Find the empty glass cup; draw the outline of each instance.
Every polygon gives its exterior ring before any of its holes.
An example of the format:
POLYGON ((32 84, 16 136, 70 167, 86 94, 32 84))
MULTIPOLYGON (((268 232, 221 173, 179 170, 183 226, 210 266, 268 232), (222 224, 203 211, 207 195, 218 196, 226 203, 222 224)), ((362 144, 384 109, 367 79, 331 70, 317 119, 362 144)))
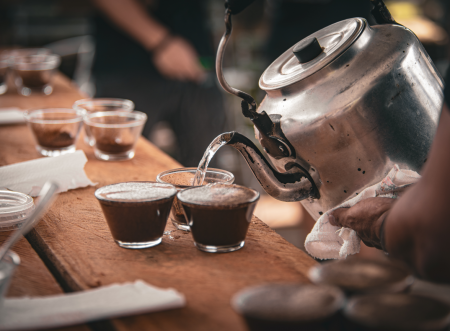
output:
MULTIPOLYGON (((179 192, 187 188, 191 188, 197 169, 193 167, 188 167, 186 168, 179 168, 166 171, 159 173, 156 180, 161 183, 166 183, 174 185, 179 192)), ((231 172, 219 169, 209 168, 206 173, 203 185, 215 183, 233 184, 235 177, 231 172)), ((180 230, 190 231, 189 226, 187 225, 181 204, 176 197, 175 198, 170 215, 170 219, 175 227, 180 230)))
MULTIPOLYGON (((133 111, 135 106, 131 100, 115 98, 91 98, 85 99, 78 100, 73 104, 73 108, 79 110, 84 110, 89 113, 103 111, 116 111, 120 110, 125 111, 133 111)), ((93 146, 94 141, 93 141, 86 125, 84 126, 85 132, 84 140, 88 145, 93 146)))
POLYGON ((111 161, 127 160, 133 158, 135 154, 135 146, 139 138, 147 118, 147 114, 137 111, 130 112, 120 111, 112 111, 108 112, 97 112, 85 114, 84 121, 92 138, 94 150, 96 157, 102 160, 111 161))
POLYGON ((25 96, 29 95, 33 92, 45 93, 47 96, 53 92, 53 87, 52 83, 53 77, 60 63, 60 56, 55 54, 40 54, 38 55, 15 55, 11 57, 11 68, 14 75, 14 81, 19 93, 25 96))
POLYGON ((58 156, 64 154, 75 152, 75 144, 79 134, 83 121, 84 111, 62 108, 50 108, 48 109, 40 109, 27 111, 24 115, 27 122, 36 140, 37 144, 36 148, 43 156, 58 156))

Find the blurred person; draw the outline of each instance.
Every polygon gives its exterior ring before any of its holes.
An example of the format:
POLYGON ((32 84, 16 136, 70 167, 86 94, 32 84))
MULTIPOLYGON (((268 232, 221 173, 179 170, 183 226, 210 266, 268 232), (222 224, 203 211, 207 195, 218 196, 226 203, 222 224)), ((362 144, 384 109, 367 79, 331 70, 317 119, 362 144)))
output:
POLYGON ((149 117, 143 133, 147 138, 154 125, 162 120, 168 122, 176 135, 179 151, 178 160, 185 166, 197 166, 207 146, 216 136, 224 131, 225 117, 222 95, 215 83, 215 77, 213 73, 208 74, 205 68, 214 67, 214 51, 206 22, 205 1, 197 0, 153 0, 149 1, 127 0, 93 0, 99 12, 94 19, 96 46, 96 55, 93 68, 97 91, 96 97, 117 97, 129 99, 135 102, 137 110, 144 111, 149 117))
MULTIPOLYGON (((333 225, 353 228, 366 245, 382 249, 391 256, 401 259, 411 266, 419 276, 429 280, 450 283, 450 219, 449 207, 450 203, 450 143, 450 86, 447 85, 444 93, 445 99, 436 135, 426 163, 421 172, 422 178, 404 193, 402 197, 398 199, 383 198, 379 197, 366 199, 349 208, 343 208, 337 209, 331 213, 330 221, 333 225)), ((447 72, 446 82, 450 82, 450 68, 447 72)))

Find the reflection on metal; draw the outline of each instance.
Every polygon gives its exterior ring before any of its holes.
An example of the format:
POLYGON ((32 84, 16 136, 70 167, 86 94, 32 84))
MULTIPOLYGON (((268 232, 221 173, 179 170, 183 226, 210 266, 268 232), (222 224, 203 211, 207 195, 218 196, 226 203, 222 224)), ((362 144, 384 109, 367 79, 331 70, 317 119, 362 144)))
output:
MULTIPOLYGON (((302 201, 305 207, 316 220, 325 211, 356 195, 365 188, 380 181, 395 164, 399 164, 400 168, 419 171, 425 162, 436 130, 443 99, 443 81, 422 45, 413 33, 403 26, 389 24, 370 27, 364 19, 357 18, 339 22, 312 35, 327 47, 326 40, 330 41, 326 55, 334 59, 324 66, 319 58, 316 63, 317 68, 304 66, 298 63, 290 48, 265 70, 260 80, 260 86, 268 93, 259 108, 266 110, 270 117, 281 116, 280 123, 283 133, 295 149, 296 157, 294 161, 308 171, 319 189, 321 199, 302 201), (337 32, 350 37, 351 41, 331 39, 337 32)), ((291 159, 276 159, 269 156, 272 162, 280 172, 291 159)))
POLYGON ((257 147, 246 137, 236 132, 228 132, 226 140, 228 145, 238 150, 245 159, 252 171, 255 175, 263 188, 267 193, 276 199, 289 202, 294 201, 298 201, 309 198, 319 198, 319 193, 315 184, 308 172, 304 170, 301 166, 292 162, 286 166, 286 172, 281 173, 276 171, 268 161, 264 157, 257 147))
POLYGON ((316 38, 323 49, 315 58, 301 64, 293 53, 294 45, 270 65, 260 78, 260 86, 267 94, 256 112, 254 108, 256 104, 250 96, 229 86, 224 79, 221 66, 226 43, 231 32, 231 17, 228 11, 225 18, 227 28, 219 47, 216 67, 219 80, 226 91, 243 98, 243 113, 254 122, 258 139, 271 160, 265 160, 261 153, 247 138, 235 133, 228 143, 242 154, 265 190, 275 198, 285 201, 301 201, 315 220, 323 213, 381 180, 396 163, 402 168, 419 171, 425 162, 435 134, 443 100, 443 80, 417 37, 408 29, 395 23, 381 0, 372 0, 380 17, 379 22, 384 24, 370 27, 365 19, 357 18, 340 21, 313 34, 307 38, 316 38))

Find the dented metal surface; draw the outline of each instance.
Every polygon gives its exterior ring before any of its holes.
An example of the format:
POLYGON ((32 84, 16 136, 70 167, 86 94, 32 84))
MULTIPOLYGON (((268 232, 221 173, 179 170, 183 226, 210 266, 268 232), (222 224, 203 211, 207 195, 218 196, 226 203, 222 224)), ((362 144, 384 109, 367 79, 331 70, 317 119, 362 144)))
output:
MULTIPOLYGON (((317 57, 306 63, 300 63, 293 53, 294 45, 271 64, 261 76, 260 87, 267 93, 256 113, 254 101, 229 87, 224 81, 221 65, 225 44, 221 43, 218 53, 218 78, 225 90, 243 98, 243 113, 254 122, 256 135, 268 156, 269 160, 247 139, 236 134, 228 143, 241 152, 266 192, 278 199, 285 201, 301 201, 315 220, 324 212, 336 206, 384 178, 395 163, 401 168, 420 171, 426 159, 434 137, 443 101, 443 81, 419 40, 409 29, 397 24, 385 24, 370 27, 364 18, 355 18, 338 22, 315 33, 307 38, 317 38, 323 50, 317 57)), ((374 0, 375 9, 384 23, 391 23, 389 13, 381 0, 374 0)))
POLYGON ((248 138, 236 132, 231 132, 232 135, 227 144, 240 152, 257 178, 261 185, 267 193, 279 200, 291 202, 298 201, 311 197, 319 198, 318 190, 308 172, 300 166, 293 163, 286 168, 282 173, 276 171, 259 150, 248 138))
MULTIPOLYGON (((425 50, 415 35, 405 27, 397 25, 382 25, 370 27, 365 21, 365 28, 348 48, 331 62, 309 76, 300 68, 296 71, 291 68, 293 77, 282 77, 283 68, 293 57, 289 50, 273 63, 261 77, 260 86, 268 93, 258 109, 267 112, 270 117, 280 116, 281 129, 289 142, 294 146, 296 153, 296 162, 309 171, 319 189, 321 198, 302 202, 314 218, 319 218, 320 214, 360 192, 365 188, 381 180, 396 163, 402 168, 419 171, 426 160, 437 126, 443 99, 443 81, 425 50), (270 86, 269 81, 277 83, 270 86)), ((278 159, 269 157, 279 172, 292 160, 278 159)), ((325 36, 336 32, 318 31, 325 36)), ((337 30, 331 26, 330 31, 337 30)), ((360 24, 349 22, 355 26, 360 24)))

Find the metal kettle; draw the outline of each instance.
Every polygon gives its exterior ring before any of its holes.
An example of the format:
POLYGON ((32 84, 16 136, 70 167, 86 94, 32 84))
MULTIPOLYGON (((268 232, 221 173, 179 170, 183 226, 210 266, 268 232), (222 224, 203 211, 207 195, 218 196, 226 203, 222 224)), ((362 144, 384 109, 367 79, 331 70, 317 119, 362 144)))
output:
POLYGON ((226 31, 219 46, 216 62, 217 76, 222 87, 228 92, 242 98, 242 112, 254 123, 256 135, 270 162, 248 138, 236 132, 230 132, 223 135, 225 141, 241 153, 267 193, 282 201, 300 201, 315 220, 324 212, 336 206, 384 178, 392 167, 397 163, 401 168, 419 171, 425 162, 436 131, 443 100, 443 80, 424 48, 412 31, 396 23, 381 0, 370 0, 374 5, 372 13, 379 25, 370 26, 364 18, 347 19, 329 26, 300 41, 285 52, 266 69, 260 78, 259 85, 267 94, 257 109, 256 102, 251 96, 228 85, 223 75, 222 60, 226 45, 231 32, 231 15, 242 11, 252 0, 227 0, 225 17, 226 31))

